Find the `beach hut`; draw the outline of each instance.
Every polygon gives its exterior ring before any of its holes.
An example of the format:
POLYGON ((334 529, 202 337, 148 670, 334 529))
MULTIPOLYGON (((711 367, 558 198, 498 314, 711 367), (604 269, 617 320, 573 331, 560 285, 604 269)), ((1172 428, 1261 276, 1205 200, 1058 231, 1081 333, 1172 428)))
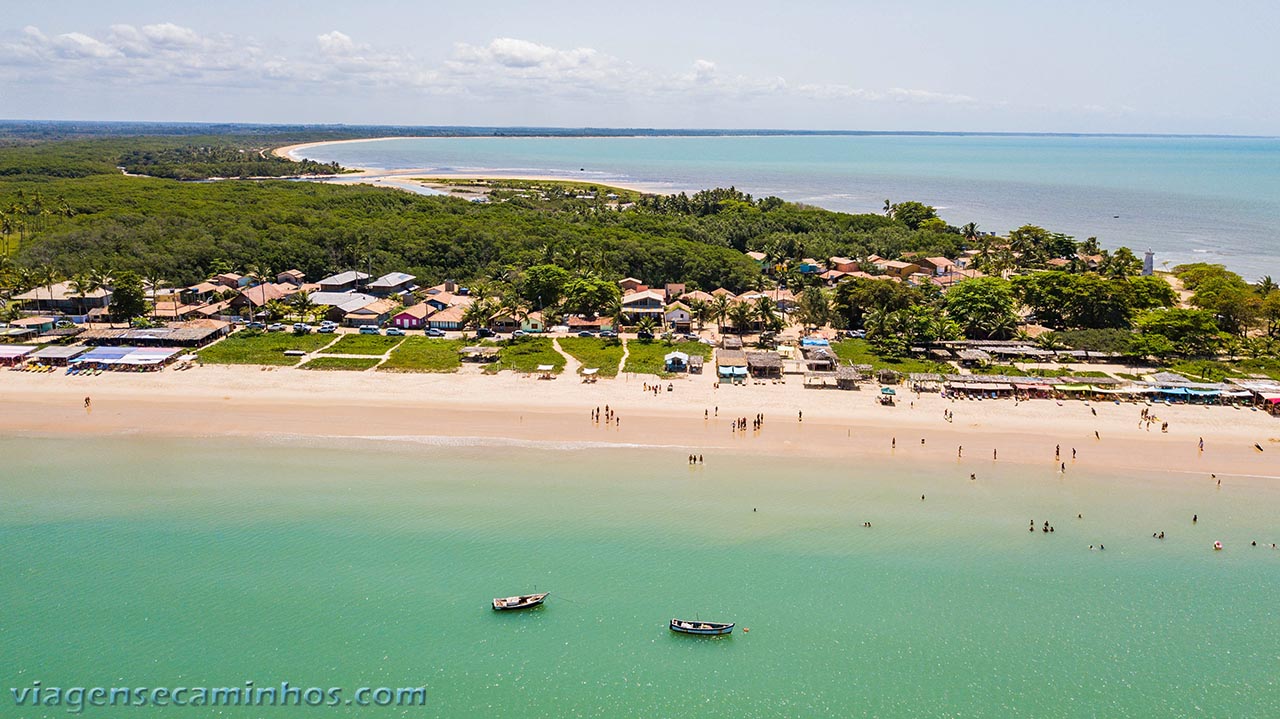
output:
POLYGON ((689 362, 689 356, 686 352, 674 351, 664 355, 664 367, 667 372, 683 372, 687 371, 689 362))
POLYGON ((689 356, 689 366, 688 371, 692 374, 701 374, 704 366, 704 357, 700 355, 694 354, 689 356))
POLYGON ((740 350, 721 349, 716 353, 717 375, 722 380, 728 380, 732 383, 744 382, 748 372, 747 367, 747 360, 744 352, 740 350))
POLYGON ((778 378, 782 377, 783 363, 780 353, 775 352, 746 352, 748 371, 753 377, 778 378))
POLYGON ((595 383, 598 379, 599 368, 584 368, 581 372, 583 383, 595 383))
POLYGON ((836 384, 837 388, 845 390, 853 390, 858 389, 858 382, 863 378, 857 369, 850 365, 843 365, 836 368, 836 384))

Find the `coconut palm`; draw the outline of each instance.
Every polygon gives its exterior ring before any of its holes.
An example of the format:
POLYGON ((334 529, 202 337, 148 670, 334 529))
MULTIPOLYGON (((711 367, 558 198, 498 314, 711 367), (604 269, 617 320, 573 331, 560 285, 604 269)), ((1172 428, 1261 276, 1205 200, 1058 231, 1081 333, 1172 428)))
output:
POLYGON ((765 296, 757 299, 753 308, 757 319, 764 331, 780 331, 784 323, 779 314, 777 304, 772 298, 765 296))
POLYGON ((150 288, 152 312, 153 320, 156 316, 156 298, 158 291, 164 284, 165 280, 161 273, 155 269, 149 269, 144 272, 143 280, 150 288))
POLYGON ((717 295, 710 303, 709 307, 710 313, 710 317, 716 321, 718 325, 718 330, 721 335, 724 331, 724 322, 733 303, 729 298, 723 295, 717 295))
POLYGON ((490 326, 498 310, 497 304, 491 299, 482 297, 474 301, 464 312, 461 318, 462 326, 468 328, 486 328, 490 326))
POLYGON ((33 279, 36 285, 47 289, 51 308, 53 300, 53 285, 59 280, 60 276, 58 272, 50 265, 41 265, 34 270, 33 279))
POLYGON ((707 302, 696 298, 692 298, 687 301, 691 316, 697 321, 699 332, 704 328, 706 319, 710 316, 710 308, 707 302))
POLYGON ((652 315, 643 315, 636 321, 636 325, 637 332, 642 333, 649 332, 647 333, 653 334, 658 328, 658 322, 652 315))
POLYGON ((977 224, 973 222, 969 222, 961 228, 961 235, 969 246, 976 242, 980 235, 977 224))
POLYGON ((738 334, 746 334, 751 329, 752 323, 756 316, 755 310, 753 306, 746 302, 736 302, 731 304, 728 310, 728 318, 738 334))
POLYGON ((1260 296, 1265 297, 1278 288, 1270 275, 1264 275, 1256 285, 1257 292, 1260 296))
POLYGON ((318 308, 309 298, 308 293, 304 292, 298 292, 289 299, 289 305, 293 311, 294 315, 304 320, 318 308))

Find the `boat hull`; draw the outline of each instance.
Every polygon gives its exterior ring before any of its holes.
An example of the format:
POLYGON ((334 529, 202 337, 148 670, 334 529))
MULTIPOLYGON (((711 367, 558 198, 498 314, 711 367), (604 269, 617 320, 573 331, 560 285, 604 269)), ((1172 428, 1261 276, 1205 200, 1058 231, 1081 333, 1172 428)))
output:
POLYGON ((533 608, 542 605, 549 593, 532 595, 524 595, 515 597, 499 598, 493 598, 492 607, 495 611, 513 611, 533 608))
POLYGON ((731 635, 735 625, 731 623, 720 623, 695 621, 672 619, 669 625, 671 631, 683 634, 706 636, 731 635))

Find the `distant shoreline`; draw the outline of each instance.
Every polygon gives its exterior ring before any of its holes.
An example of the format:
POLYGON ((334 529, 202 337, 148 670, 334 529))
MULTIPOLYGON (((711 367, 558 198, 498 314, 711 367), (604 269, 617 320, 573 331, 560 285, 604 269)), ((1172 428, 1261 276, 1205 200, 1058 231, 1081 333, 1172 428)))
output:
MULTIPOLYGON (((494 169, 461 172, 444 170, 437 168, 411 168, 381 169, 357 167, 350 167, 354 172, 337 175, 312 176, 306 179, 324 181, 337 184, 368 184, 376 186, 387 186, 417 194, 409 184, 413 183, 445 195, 451 194, 449 186, 418 181, 428 177, 455 180, 513 180, 555 182, 595 182, 595 180, 546 174, 515 173, 494 169)), ((296 161, 300 159, 294 154, 309 148, 331 145, 339 145, 409 139, 439 139, 438 136, 409 137, 405 136, 378 137, 299 143, 272 149, 272 155, 296 161)), ((646 194, 670 194, 671 190, 655 185, 611 180, 598 180, 599 184, 646 194)))

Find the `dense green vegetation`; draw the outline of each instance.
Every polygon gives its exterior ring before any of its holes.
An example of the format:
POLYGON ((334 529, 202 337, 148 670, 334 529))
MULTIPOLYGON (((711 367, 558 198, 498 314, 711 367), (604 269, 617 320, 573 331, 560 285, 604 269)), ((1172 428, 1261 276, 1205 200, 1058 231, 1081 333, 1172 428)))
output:
POLYGON ((406 338, 401 337, 377 335, 369 335, 352 333, 341 335, 340 339, 332 346, 326 349, 326 353, 335 354, 354 354, 383 355, 406 338))
POLYGON ((459 350, 464 344, 461 340, 450 340, 417 336, 405 337, 403 343, 392 351, 386 362, 379 366, 378 371, 415 372, 440 372, 445 373, 457 371, 461 365, 459 350))
MULTIPOLYGON (((177 131, 167 137, 96 137, 93 128, 80 128, 80 138, 44 143, 39 126, 0 140, 0 297, 65 277, 90 290, 111 276, 117 288, 117 320, 145 313, 143 287, 191 285, 215 272, 233 270, 263 276, 294 267, 313 279, 347 268, 410 272, 425 286, 454 278, 471 288, 474 301, 463 322, 477 328, 503 316, 521 319, 538 309, 552 322, 569 313, 622 318, 617 279, 633 275, 655 286, 674 281, 699 290, 786 287, 797 295, 797 310, 784 318, 799 326, 866 330, 869 352, 884 358, 908 357, 914 348, 949 339, 1026 339, 1027 324, 1041 324, 1055 331, 1038 340, 1043 346, 1094 349, 1159 360, 1229 356, 1237 361, 1274 358, 1280 338, 1280 291, 1268 277, 1253 285, 1219 266, 1198 264, 1176 267, 1173 273, 1190 294, 1190 307, 1177 306, 1175 292, 1161 278, 1137 277, 1141 262, 1128 250, 1104 251, 1093 237, 1081 241, 1029 224, 999 236, 949 224, 922 202, 886 202, 883 214, 844 214, 746 194, 731 188, 668 196, 646 196, 587 183, 487 180, 493 202, 481 204, 450 197, 426 197, 384 188, 264 180, 197 183, 120 175, 119 166, 170 177, 300 174, 309 168, 269 155, 265 149, 297 140, 330 139, 341 132, 318 127, 291 137, 241 127, 223 136, 177 131), (825 290, 808 258, 882 258, 957 257, 965 249, 987 277, 961 281, 944 291, 931 282, 907 283, 854 277, 825 290), (742 254, 747 249, 764 254, 759 263, 742 254)), ((737 332, 774 331, 785 323, 776 305, 766 298, 750 306, 722 301, 689 304, 698 325, 709 320, 737 332)), ((276 302, 272 317, 302 311, 276 302)), ((512 358, 535 350, 510 349, 512 358)), ((865 261, 862 270, 881 272, 865 261)))
POLYGON ((128 173, 183 180, 194 180, 218 177, 276 177, 302 175, 335 174, 344 171, 337 163, 320 163, 310 160, 297 161, 276 155, 267 147, 246 147, 219 143, 208 145, 193 145, 164 149, 134 149, 122 154, 117 163, 128 173))
POLYGON ((555 350, 549 337, 525 337, 508 341, 501 346, 498 362, 486 366, 485 371, 489 373, 495 373, 501 370, 510 370, 527 373, 536 371, 539 365, 551 365, 555 374, 562 372, 566 363, 565 357, 555 350))
POLYGON ((659 375, 664 377, 671 376, 665 369, 664 356, 673 351, 678 351, 707 358, 711 356, 712 348, 700 342, 671 342, 656 340, 630 340, 627 344, 627 359, 623 370, 630 373, 659 375))
POLYGON ((583 364, 583 368, 598 368, 598 375, 604 377, 613 377, 617 375, 623 354, 623 346, 620 340, 608 338, 590 338, 570 337, 558 339, 558 343, 563 350, 583 364))
POLYGON ((284 355, 285 350, 300 350, 306 352, 314 352, 332 341, 331 336, 314 334, 302 335, 281 332, 269 333, 252 330, 241 330, 198 352, 201 362, 212 364, 249 364, 282 366, 295 364, 299 358, 284 355))
POLYGON ((301 369, 316 370, 361 371, 369 370, 378 364, 380 358, 318 356, 299 366, 301 369))

